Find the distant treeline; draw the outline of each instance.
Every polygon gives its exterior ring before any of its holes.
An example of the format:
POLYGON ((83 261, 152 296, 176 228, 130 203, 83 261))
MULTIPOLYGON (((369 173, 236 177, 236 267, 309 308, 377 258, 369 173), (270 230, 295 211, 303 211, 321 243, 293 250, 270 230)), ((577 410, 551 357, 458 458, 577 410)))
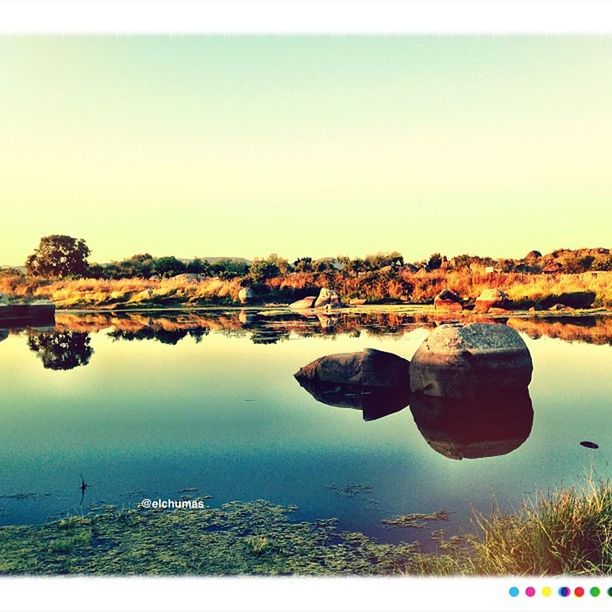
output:
MULTIPOLYGON (((39 248, 25 261, 25 276, 51 279, 80 278, 115 280, 132 278, 161 279, 190 274, 227 280, 243 277, 247 283, 262 284, 271 279, 285 277, 293 273, 328 274, 353 276, 375 272, 422 273, 440 270, 457 271, 464 270, 531 274, 550 273, 582 273, 590 271, 612 271, 612 253, 608 248, 559 249, 544 255, 534 249, 521 259, 497 259, 466 254, 450 258, 435 252, 427 259, 408 263, 398 251, 368 255, 362 259, 343 256, 314 259, 310 257, 302 257, 292 262, 276 254, 250 262, 240 258, 223 258, 211 260, 200 258, 185 260, 172 256, 155 257, 149 253, 140 253, 128 258, 106 264, 87 262, 90 251, 84 241, 67 236, 47 236, 41 240, 39 248)), ((3 268, 0 275, 20 275, 24 273, 12 268, 3 268)))

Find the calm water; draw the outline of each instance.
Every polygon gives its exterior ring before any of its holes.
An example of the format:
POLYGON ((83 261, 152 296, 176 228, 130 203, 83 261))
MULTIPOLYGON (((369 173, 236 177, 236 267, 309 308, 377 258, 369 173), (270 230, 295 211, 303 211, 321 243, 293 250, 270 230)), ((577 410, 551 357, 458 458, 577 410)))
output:
MULTIPOLYGON (((386 540, 419 537, 415 530, 392 531, 381 528, 380 519, 398 514, 447 510, 451 521, 432 525, 453 533, 469 526, 470 508, 488 509, 494 497, 503 506, 516 507, 525 494, 575 480, 594 466, 602 476, 610 473, 612 373, 612 320, 608 318, 508 321, 522 332, 532 354, 535 369, 529 390, 533 411, 533 424, 529 409, 517 412, 518 427, 506 419, 510 445, 498 444, 500 456, 457 460, 435 451, 419 430, 409 408, 366 422, 360 410, 332 407, 317 401, 294 380, 293 372, 320 355, 375 347, 410 359, 434 322, 396 314, 342 315, 335 319, 240 311, 209 312, 196 314, 58 315, 55 329, 0 331, 0 524, 35 523, 65 513, 79 511, 81 472, 90 484, 83 507, 98 503, 135 504, 143 498, 180 498, 184 489, 198 488, 196 494, 211 494, 213 505, 232 500, 268 499, 278 503, 298 505, 298 519, 338 517, 342 528, 359 530, 386 540), (601 447, 594 451, 579 445, 582 440, 596 441, 601 447), (364 485, 351 495, 341 490, 348 485, 364 485), (517 440, 516 429, 525 432, 525 441, 517 440)), ((446 423, 451 430, 461 423, 446 423)))

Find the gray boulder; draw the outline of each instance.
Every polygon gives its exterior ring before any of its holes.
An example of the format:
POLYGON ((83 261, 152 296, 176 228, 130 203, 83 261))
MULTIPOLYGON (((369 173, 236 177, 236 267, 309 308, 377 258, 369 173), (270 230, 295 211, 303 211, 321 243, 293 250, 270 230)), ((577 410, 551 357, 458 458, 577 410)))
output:
POLYGON ((531 380, 533 366, 529 350, 520 336, 515 330, 505 325, 486 323, 448 324, 437 327, 421 345, 413 357, 410 370, 411 390, 433 396, 454 398, 475 397, 488 389, 498 391, 526 388, 531 380))
POLYGON ((238 293, 238 298, 241 304, 245 304, 251 301, 254 297, 254 293, 250 287, 245 287, 240 289, 238 293))
POLYGON ((319 295, 316 300, 314 306, 316 308, 333 308, 340 307, 340 299, 337 293, 323 286, 320 291, 319 295))
POLYGON ((295 378, 301 383, 308 381, 379 387, 394 387, 406 385, 409 379, 410 362, 394 354, 374 349, 365 349, 364 351, 355 353, 345 353, 330 355, 319 358, 303 367, 295 374, 295 378))
POLYGON ((313 308, 315 302, 317 298, 314 296, 308 296, 289 305, 289 308, 293 310, 305 310, 313 308))

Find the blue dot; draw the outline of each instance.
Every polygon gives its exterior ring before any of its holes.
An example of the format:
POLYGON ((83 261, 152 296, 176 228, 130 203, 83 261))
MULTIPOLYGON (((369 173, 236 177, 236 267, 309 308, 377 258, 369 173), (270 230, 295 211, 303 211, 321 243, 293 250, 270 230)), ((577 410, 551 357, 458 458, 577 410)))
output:
POLYGON ((509 593, 511 597, 516 597, 518 596, 520 592, 518 588, 515 586, 514 586, 509 589, 509 593))
POLYGON ((561 597, 567 597, 570 595, 571 591, 568 587, 561 587, 558 592, 561 597))

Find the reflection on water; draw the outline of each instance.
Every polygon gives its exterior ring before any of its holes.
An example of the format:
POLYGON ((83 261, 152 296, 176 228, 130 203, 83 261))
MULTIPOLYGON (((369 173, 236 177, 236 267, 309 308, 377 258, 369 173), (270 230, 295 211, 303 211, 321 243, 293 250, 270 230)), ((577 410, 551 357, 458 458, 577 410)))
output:
POLYGON ((317 401, 334 407, 351 408, 361 410, 365 421, 372 421, 397 412, 406 407, 410 400, 410 389, 409 384, 403 387, 380 387, 349 385, 315 381, 300 380, 299 384, 311 394, 317 401))
POLYGON ((526 333, 531 339, 537 339, 544 336, 561 339, 567 341, 575 341, 601 345, 612 345, 612 316, 591 316, 573 317, 563 316, 561 317, 542 319, 512 318, 508 320, 508 325, 521 332, 526 333))
MULTIPOLYGON (((253 343, 273 344, 292 336, 306 337, 346 334, 356 337, 365 330, 369 335, 402 336, 416 329, 427 327, 431 328, 440 323, 459 319, 445 315, 393 312, 369 312, 365 313, 345 311, 337 313, 295 312, 255 310, 179 311, 156 314, 138 312, 108 313, 56 313, 55 332, 97 332, 109 329, 113 338, 129 340, 157 340, 165 344, 175 344, 184 338, 191 337, 199 341, 211 331, 221 331, 233 335, 248 335, 253 343)), ((612 344, 612 317, 600 315, 573 317, 567 316, 530 318, 488 319, 482 316, 465 317, 460 320, 505 323, 534 339, 545 337, 596 344, 612 344)), ((0 341, 7 336, 9 330, 0 329, 0 341)))
POLYGON ((475 398, 464 398, 460 399, 433 397, 419 393, 412 396, 410 403, 410 409, 419 430, 430 446, 440 454, 453 459, 492 457, 507 454, 521 446, 528 438, 531 432, 534 414, 528 390, 524 389, 511 394, 482 394, 475 398))
POLYGON ((448 533, 468 529, 471 506, 486 511, 493 496, 505 507, 517 506, 526 494, 569 481, 596 465, 604 474, 611 461, 610 399, 612 395, 610 325, 607 318, 547 320, 517 320, 534 361, 534 376, 528 393, 513 399, 480 397, 473 403, 410 396, 405 392, 349 388, 338 385, 302 389, 292 377, 295 371, 319 356, 375 348, 410 359, 438 319, 398 312, 338 312, 323 320, 294 313, 246 308, 211 311, 144 313, 58 313, 54 330, 0 330, 0 524, 37 523, 58 514, 79 511, 81 472, 89 484, 83 504, 138 502, 141 498, 176 498, 184 488, 214 495, 214 501, 269 499, 276 503, 298 505, 298 519, 338 517, 342 528, 361 531, 384 540, 420 538, 419 530, 400 533, 381 527, 382 518, 416 512, 449 511, 448 533), (328 487, 369 486, 370 499, 339 497, 328 487), (475 461, 454 461, 448 457, 482 457, 475 461), (581 440, 598 444, 598 449, 581 447, 581 440))
POLYGON ((93 353, 93 349, 90 345, 90 334, 83 332, 65 331, 67 332, 33 334, 28 337, 28 347, 36 353, 41 360, 44 368, 54 370, 70 370, 76 367, 87 365, 93 353))

